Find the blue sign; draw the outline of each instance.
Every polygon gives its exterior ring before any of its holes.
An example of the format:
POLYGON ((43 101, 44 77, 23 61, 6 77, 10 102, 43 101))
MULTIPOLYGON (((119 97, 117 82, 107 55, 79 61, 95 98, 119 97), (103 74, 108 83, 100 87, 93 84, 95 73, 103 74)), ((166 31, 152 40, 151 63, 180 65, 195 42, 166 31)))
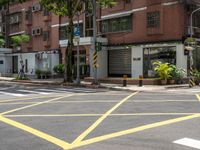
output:
POLYGON ((80 26, 75 26, 74 31, 74 36, 79 36, 80 38, 80 26))

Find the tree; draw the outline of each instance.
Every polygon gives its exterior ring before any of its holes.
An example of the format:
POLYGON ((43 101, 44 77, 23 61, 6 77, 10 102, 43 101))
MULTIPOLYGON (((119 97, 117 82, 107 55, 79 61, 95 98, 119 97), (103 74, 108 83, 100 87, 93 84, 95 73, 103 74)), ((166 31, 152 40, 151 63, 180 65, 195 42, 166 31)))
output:
MULTIPOLYGON (((55 14, 60 16, 64 16, 68 17, 69 21, 69 26, 68 24, 66 32, 67 30, 68 45, 66 49, 65 56, 65 67, 64 82, 72 82, 72 55, 74 32, 74 27, 73 20, 77 13, 83 10, 84 3, 85 4, 89 2, 93 2, 90 0, 91 1, 87 0, 40 0, 41 4, 48 10, 51 12, 55 13, 55 14)), ((99 6, 106 6, 110 7, 116 4, 115 0, 99 0, 98 2, 99 6)), ((91 4, 90 6, 92 6, 91 4)))
POLYGON ((0 34, 0 48, 4 46, 5 42, 4 38, 2 34, 0 34))

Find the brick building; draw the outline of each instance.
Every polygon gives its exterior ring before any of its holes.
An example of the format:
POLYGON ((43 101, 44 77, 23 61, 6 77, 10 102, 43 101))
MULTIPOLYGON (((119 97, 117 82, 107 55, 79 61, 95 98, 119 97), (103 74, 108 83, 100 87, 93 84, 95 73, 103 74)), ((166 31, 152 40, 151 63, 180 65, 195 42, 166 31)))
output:
MULTIPOLYGON (((104 43, 102 49, 98 54, 98 77, 119 76, 126 74, 132 77, 137 77, 142 74, 146 77, 150 77, 154 76, 152 63, 156 60, 166 61, 175 64, 183 69, 187 69, 188 63, 187 55, 184 55, 184 46, 182 41, 190 34, 189 28, 190 24, 189 20, 191 12, 200 5, 199 0, 118 0, 117 5, 112 8, 99 9, 97 10, 98 42, 104 43)), ((15 73, 19 72, 20 62, 21 57, 25 63, 25 69, 29 75, 34 75, 36 69, 48 69, 52 71, 53 66, 63 61, 64 57, 64 53, 68 42, 66 38, 65 31, 66 27, 68 24, 67 18, 55 16, 54 14, 48 12, 39 5, 38 0, 30 0, 22 4, 13 4, 9 6, 9 29, 5 30, 9 32, 9 36, 25 33, 31 35, 31 41, 28 43, 23 45, 21 50, 13 50, 12 53, 6 54, 10 63, 10 67, 4 73, 15 73)), ((81 71, 82 74, 88 74, 88 65, 90 65, 90 75, 92 75, 92 56, 93 50, 91 49, 92 39, 92 30, 93 26, 92 21, 92 16, 87 14, 82 14, 79 20, 81 28, 80 51, 80 61, 82 66, 81 71)), ((195 13, 193 18, 194 22, 194 36, 198 39, 200 35, 200 12, 195 13)), ((195 66, 200 66, 198 55, 199 51, 195 51, 195 66)), ((76 46, 73 52, 73 64, 76 65, 76 46)), ((0 23, 2 30, 0 31, 4 32, 5 23, 0 23)), ((77 22, 77 18, 75 18, 74 23, 76 26, 77 22)), ((3 18, 0 22, 4 22, 3 18)))

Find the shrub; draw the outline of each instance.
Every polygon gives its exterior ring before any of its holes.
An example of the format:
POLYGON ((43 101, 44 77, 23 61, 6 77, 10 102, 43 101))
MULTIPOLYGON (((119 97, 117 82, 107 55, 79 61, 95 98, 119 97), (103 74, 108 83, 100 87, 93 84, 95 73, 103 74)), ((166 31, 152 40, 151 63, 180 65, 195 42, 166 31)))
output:
POLYGON ((157 61, 153 63, 155 66, 155 68, 154 69, 160 78, 161 80, 165 80, 171 77, 170 72, 171 72, 171 68, 169 63, 163 63, 159 61, 157 61))
POLYGON ((64 73, 64 64, 59 64, 55 66, 54 66, 53 70, 55 73, 62 74, 64 73))

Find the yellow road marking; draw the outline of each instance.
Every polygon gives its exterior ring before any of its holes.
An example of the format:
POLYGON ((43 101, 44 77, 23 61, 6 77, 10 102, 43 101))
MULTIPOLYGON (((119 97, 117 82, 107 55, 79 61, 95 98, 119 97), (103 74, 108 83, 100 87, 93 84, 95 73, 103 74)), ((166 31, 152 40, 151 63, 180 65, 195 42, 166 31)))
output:
POLYGON ((200 98, 199 94, 196 94, 196 96, 199 102, 200 102, 200 98))
MULTIPOLYGON (((116 103, 119 101, 113 100, 89 100, 79 101, 75 100, 77 101, 58 101, 48 102, 53 104, 56 103, 54 104, 59 103, 116 103)), ((167 102, 196 102, 196 100, 135 100, 133 101, 129 101, 126 103, 160 103, 164 102, 162 103, 167 102)), ((13 105, 28 104, 34 104, 39 102, 35 101, 37 102, 22 102, 18 101, 20 102, 4 102, 0 103, 0 105, 13 105)))
POLYGON ((57 94, 53 95, 40 96, 28 97, 18 98, 6 100, 0 100, 0 103, 10 102, 15 101, 30 100, 40 98, 47 98, 52 97, 63 96, 61 95, 55 95, 57 94))
MULTIPOLYGON (((73 143, 69 145, 71 145, 70 148, 71 149, 87 145, 102 141, 107 140, 109 139, 118 137, 130 134, 142 131, 149 129, 150 129, 163 126, 175 123, 184 121, 196 118, 199 118, 200 116, 200 114, 195 114, 193 115, 182 117, 177 118, 164 121, 159 122, 146 125, 145 125, 138 127, 122 131, 109 134, 97 137, 82 141, 78 143, 73 143)), ((70 149, 66 149, 64 150, 68 150, 70 149)))
MULTIPOLYGON (((29 114, 27 115, 3 115, 6 117, 14 117, 12 118, 19 117, 92 117, 101 116, 104 114, 29 114)), ((130 113, 128 114, 110 114, 109 117, 114 116, 168 116, 173 115, 171 116, 176 115, 187 115, 200 114, 200 113, 130 113)))
POLYGON ((63 148, 64 149, 68 149, 69 147, 69 143, 66 142, 57 138, 52 136, 40 131, 35 129, 23 124, 10 119, 4 117, 0 115, 0 121, 1 121, 5 123, 15 127, 22 130, 30 133, 45 140, 50 142, 54 144, 63 148))
MULTIPOLYGON (((51 103, 116 103, 120 101, 112 100, 85 100, 81 101, 75 100, 77 101, 58 101, 48 102, 51 103)), ((158 102, 156 103, 165 102, 196 102, 196 100, 135 100, 133 101, 129 101, 126 103, 149 103, 154 102, 152 103, 156 102, 154 103, 158 102)), ((11 105, 26 104, 31 104, 38 103, 37 101, 35 102, 22 102, 18 101, 20 102, 1 102, 0 105, 11 105)), ((56 97, 54 96, 53 96, 51 97, 56 97)))
POLYGON ((14 112, 28 108, 36 106, 47 103, 57 100, 67 97, 71 96, 73 95, 66 95, 68 96, 64 96, 60 97, 45 101, 36 103, 37 104, 34 104, 22 107, 7 111, 0 114, 1 115, 3 115, 14 112))
MULTIPOLYGON (((157 103, 164 102, 196 102, 196 100, 134 100, 134 102, 139 103, 143 103, 156 102, 154 103, 159 102, 157 103)), ((130 102, 130 101, 129 100, 129 102, 130 102)))
POLYGON ((86 130, 79 136, 74 140, 72 144, 76 144, 83 140, 87 135, 91 132, 108 116, 121 105, 125 102, 130 98, 138 93, 139 92, 136 92, 132 94, 123 99, 113 107, 109 110, 103 115, 95 122, 86 130))

